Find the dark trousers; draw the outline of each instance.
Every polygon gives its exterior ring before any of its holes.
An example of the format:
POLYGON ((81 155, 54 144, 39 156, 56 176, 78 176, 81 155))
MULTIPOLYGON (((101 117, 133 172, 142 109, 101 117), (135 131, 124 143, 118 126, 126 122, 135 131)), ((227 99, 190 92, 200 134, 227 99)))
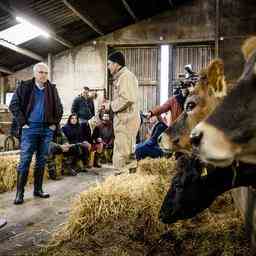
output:
POLYGON ((158 143, 158 139, 161 134, 166 130, 167 126, 166 124, 162 122, 158 122, 153 128, 150 138, 143 142, 136 145, 135 152, 136 159, 139 160, 143 159, 147 157, 156 158, 161 157, 163 156, 163 152, 161 148, 159 147, 158 143))

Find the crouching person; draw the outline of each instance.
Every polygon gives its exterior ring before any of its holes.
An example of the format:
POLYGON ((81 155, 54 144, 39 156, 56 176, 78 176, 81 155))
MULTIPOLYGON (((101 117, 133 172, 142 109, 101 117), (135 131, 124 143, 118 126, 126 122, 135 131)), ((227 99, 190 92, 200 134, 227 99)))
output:
POLYGON ((22 128, 20 148, 20 161, 17 170, 17 191, 14 204, 22 204, 24 199, 24 188, 27 182, 29 167, 34 153, 36 152, 34 175, 34 197, 48 198, 49 194, 45 193, 42 188, 46 158, 49 144, 53 137, 53 133, 61 119, 63 112, 63 110, 59 96, 55 85, 50 83, 48 79, 48 66, 43 63, 39 63, 34 66, 34 79, 22 82, 17 88, 11 100, 9 108, 18 124, 18 126, 22 128))

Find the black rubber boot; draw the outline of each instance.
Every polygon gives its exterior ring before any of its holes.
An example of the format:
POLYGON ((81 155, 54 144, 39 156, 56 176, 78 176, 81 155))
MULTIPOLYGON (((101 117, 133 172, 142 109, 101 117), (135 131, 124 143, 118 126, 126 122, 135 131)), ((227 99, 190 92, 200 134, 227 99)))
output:
POLYGON ((14 199, 14 204, 22 204, 24 201, 24 188, 27 182, 28 172, 26 173, 17 172, 17 190, 15 200, 14 199))
POLYGON ((99 162, 100 162, 100 160, 101 154, 97 152, 95 152, 94 161, 93 166, 97 168, 101 168, 102 167, 99 162))
POLYGON ((0 218, 0 228, 4 227, 7 223, 6 219, 0 218))
POLYGON ((76 176, 77 174, 76 170, 73 167, 73 162, 74 162, 73 158, 69 156, 69 157, 64 158, 63 161, 64 166, 64 170, 66 170, 67 174, 71 176, 76 176))
POLYGON ((43 192, 42 186, 43 182, 44 172, 44 168, 40 169, 35 169, 34 174, 34 196, 37 197, 44 198, 48 198, 51 196, 47 193, 43 192))

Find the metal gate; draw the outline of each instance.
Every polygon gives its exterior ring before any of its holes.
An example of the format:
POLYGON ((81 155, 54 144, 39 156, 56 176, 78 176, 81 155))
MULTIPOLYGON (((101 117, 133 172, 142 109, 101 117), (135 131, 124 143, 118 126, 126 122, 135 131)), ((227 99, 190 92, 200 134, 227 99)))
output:
POLYGON ((179 77, 180 74, 184 74, 184 66, 188 64, 192 64, 192 67, 193 71, 198 72, 203 68, 205 68, 214 57, 214 45, 210 44, 205 45, 199 44, 201 45, 171 45, 170 48, 170 60, 169 87, 169 98, 172 94, 173 96, 173 92, 176 88, 175 87, 175 82, 179 77))
MULTIPOLYGON (((139 82, 139 105, 140 111, 145 112, 151 109, 155 106, 159 104, 160 97, 159 68, 160 51, 158 46, 143 46, 139 47, 138 46, 134 47, 115 47, 114 50, 120 51, 124 54, 125 58, 126 64, 129 70, 135 74, 139 82)), ((140 140, 144 140, 149 128, 149 123, 144 120, 143 124, 140 131, 140 140)), ((112 87, 110 82, 109 86, 110 98, 112 95, 112 87)))

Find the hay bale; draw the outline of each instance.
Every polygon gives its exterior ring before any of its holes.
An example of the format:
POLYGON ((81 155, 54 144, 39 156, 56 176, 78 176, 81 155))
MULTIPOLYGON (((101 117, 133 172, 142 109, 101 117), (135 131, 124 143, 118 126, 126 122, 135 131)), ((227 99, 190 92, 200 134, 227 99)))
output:
POLYGON ((81 193, 72 206, 69 220, 64 230, 60 232, 61 238, 70 239, 85 237, 88 233, 92 233, 100 230, 107 225, 126 217, 131 223, 134 222, 137 217, 142 215, 145 211, 150 215, 144 217, 151 219, 150 229, 154 229, 155 227, 161 225, 158 220, 158 212, 164 193, 167 189, 166 184, 159 176, 153 175, 144 176, 137 174, 132 174, 128 175, 121 175, 117 177, 113 176, 109 177, 101 184, 87 191, 81 193))
MULTIPOLYGON (((13 190, 16 186, 17 180, 17 167, 19 163, 19 155, 7 155, 5 156, 0 156, 0 193, 13 190)), ((33 176, 34 166, 34 160, 32 160, 30 167, 28 179, 28 184, 33 184, 34 180, 33 176)), ((48 173, 46 170, 44 179, 48 179, 48 173)))
POLYGON ((155 159, 147 158, 138 162, 137 173, 143 175, 155 175, 168 176, 173 175, 176 171, 176 160, 173 158, 168 158, 170 159, 164 158, 159 158, 155 159))

